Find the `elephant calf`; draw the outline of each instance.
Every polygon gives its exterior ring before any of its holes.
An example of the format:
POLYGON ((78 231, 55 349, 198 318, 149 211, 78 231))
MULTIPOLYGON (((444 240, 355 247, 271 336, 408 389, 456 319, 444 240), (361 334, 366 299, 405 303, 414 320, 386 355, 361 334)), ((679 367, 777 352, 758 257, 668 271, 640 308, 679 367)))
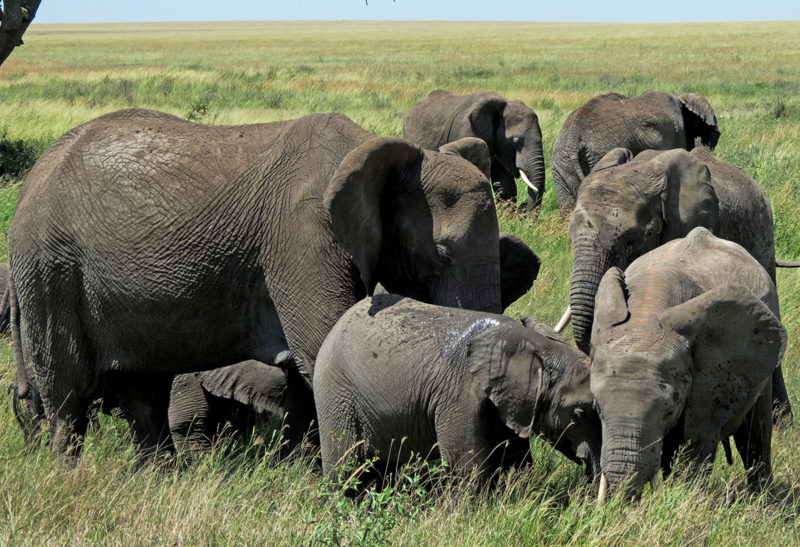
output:
POLYGON ((335 476, 340 464, 351 454, 358 459, 378 457, 388 463, 405 462, 414 455, 443 459, 461 472, 479 468, 486 477, 492 470, 529 462, 529 435, 540 434, 573 461, 587 463, 587 474, 597 471, 600 428, 589 388, 589 360, 541 322, 525 318, 522 324, 506 316, 430 305, 396 295, 384 294, 360 301, 341 318, 326 339, 319 353, 314 378, 314 395, 319 419, 323 470, 326 475, 335 476))
POLYGON ((207 448, 215 437, 224 430, 239 433, 251 430, 256 424, 259 417, 273 417, 284 423, 283 433, 284 441, 281 452, 285 455, 298 445, 309 432, 315 419, 311 386, 299 372, 291 359, 289 351, 282 351, 275 359, 274 365, 252 360, 203 372, 176 375, 171 388, 168 416, 170 431, 173 442, 177 448, 207 448))
POLYGON ((762 485, 771 475, 771 376, 780 363, 786 345, 786 330, 780 322, 776 289, 767 272, 742 246, 716 237, 705 228, 694 228, 687 237, 667 243, 635 260, 624 273, 615 266, 605 274, 598 289, 592 339, 591 390, 596 400, 603 425, 601 498, 626 486, 629 495, 636 498, 661 467, 667 475, 678 448, 686 447, 685 455, 695 466, 713 461, 718 443, 732 435, 747 471, 751 486, 762 485))

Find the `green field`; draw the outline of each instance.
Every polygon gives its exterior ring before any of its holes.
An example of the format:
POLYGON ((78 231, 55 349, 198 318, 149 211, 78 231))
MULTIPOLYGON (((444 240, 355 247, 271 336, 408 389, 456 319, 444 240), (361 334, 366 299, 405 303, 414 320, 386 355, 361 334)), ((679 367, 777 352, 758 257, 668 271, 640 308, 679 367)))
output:
MULTIPOLYGON (((564 220, 557 210, 548 160, 558 129, 571 111, 601 92, 637 94, 646 89, 703 93, 715 108, 722 133, 715 156, 740 166, 762 183, 773 202, 778 258, 800 258, 800 22, 616 25, 604 24, 301 22, 132 25, 34 25, 0 71, 0 230, 7 231, 26 165, 63 132, 103 113, 132 106, 158 109, 206 123, 225 124, 283 120, 314 112, 339 111, 378 135, 400 135, 404 112, 435 88, 462 92, 491 88, 510 99, 522 99, 538 113, 544 136, 548 178, 542 211, 531 217, 501 210, 501 229, 520 235, 540 256, 544 264, 532 291, 506 311, 513 316, 533 315, 553 324, 566 306, 572 258, 564 220)), ((125 422, 105 416, 90 434, 81 460, 74 466, 62 464, 44 448, 26 449, 6 396, 0 404, 0 544, 150 543, 155 544, 393 543, 406 544, 618 544, 800 544, 800 424, 775 434, 773 444, 774 485, 758 496, 747 494, 740 462, 728 467, 721 456, 707 486, 672 478, 633 506, 614 501, 599 507, 581 486, 581 470, 539 441, 533 444, 535 465, 491 497, 476 497, 459 488, 430 495, 416 491, 411 472, 398 490, 374 495, 358 506, 340 496, 304 463, 279 464, 258 437, 249 447, 224 445, 188 466, 136 466, 125 422)), ((800 413, 800 269, 777 272, 782 314, 790 336, 783 367, 795 412, 800 413)), ((12 350, 6 339, 0 348, 0 388, 13 382, 12 350)), ((5 236, 0 242, 0 261, 7 257, 5 236)))

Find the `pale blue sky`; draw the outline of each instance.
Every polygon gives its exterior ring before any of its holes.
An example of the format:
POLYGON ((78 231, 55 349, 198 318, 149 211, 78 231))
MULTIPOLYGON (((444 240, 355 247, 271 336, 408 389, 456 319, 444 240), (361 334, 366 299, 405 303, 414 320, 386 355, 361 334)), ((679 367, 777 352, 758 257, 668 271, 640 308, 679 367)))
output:
POLYGON ((576 21, 613 22, 680 22, 691 21, 800 19, 800 0, 677 0, 658 2, 650 0, 536 0, 371 0, 366 6, 364 0, 143 0, 43 0, 35 21, 42 23, 71 22, 128 22, 149 21, 310 19, 447 20, 576 21))

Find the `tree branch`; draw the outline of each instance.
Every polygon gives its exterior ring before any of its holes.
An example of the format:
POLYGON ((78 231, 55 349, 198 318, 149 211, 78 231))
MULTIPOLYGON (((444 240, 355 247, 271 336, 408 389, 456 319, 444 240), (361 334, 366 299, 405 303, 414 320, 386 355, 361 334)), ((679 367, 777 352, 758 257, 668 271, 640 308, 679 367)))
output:
POLYGON ((0 16, 0 66, 7 59, 15 47, 22 44, 22 36, 32 21, 40 4, 41 0, 4 0, 2 3, 2 13, 0 16))

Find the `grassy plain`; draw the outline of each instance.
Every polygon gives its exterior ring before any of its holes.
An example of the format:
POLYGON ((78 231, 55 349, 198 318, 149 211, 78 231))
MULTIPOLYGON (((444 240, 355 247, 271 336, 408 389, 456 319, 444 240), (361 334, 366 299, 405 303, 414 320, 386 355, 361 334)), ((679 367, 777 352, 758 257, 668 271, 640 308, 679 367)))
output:
MULTIPOLYGON (((741 166, 765 186, 774 206, 778 256, 800 259, 800 22, 618 25, 601 24, 309 22, 225 23, 122 25, 33 25, 25 42, 0 69, 0 134, 38 151, 71 127, 104 113, 131 106, 154 108, 207 123, 247 123, 288 119, 312 112, 339 111, 378 135, 400 135, 404 113, 431 90, 444 87, 461 93, 490 88, 510 98, 523 100, 538 112, 544 135, 547 160, 556 134, 568 113, 596 94, 613 91, 632 95, 647 89, 703 93, 716 109, 722 134, 716 156, 741 166)), ((45 449, 25 450, 7 397, 0 405, 0 544, 147 543, 161 544, 317 542, 321 543, 476 544, 513 543, 777 544, 800 543, 800 425, 776 434, 773 443, 774 485, 759 496, 746 495, 740 462, 728 467, 720 458, 707 486, 671 479, 634 506, 612 502, 599 508, 580 488, 580 470, 542 443, 534 443, 535 465, 494 498, 475 498, 457 490, 432 497, 409 488, 357 505, 331 494, 318 475, 301 462, 281 464, 259 443, 229 453, 226 444, 186 468, 136 467, 126 428, 119 419, 104 417, 89 436, 83 458, 73 467, 58 463, 45 449)), ((507 310, 513 316, 535 315, 553 324, 566 304, 571 258, 565 220, 558 214, 549 174, 543 208, 535 217, 501 211, 501 228, 523 237, 542 258, 543 268, 533 290, 507 310)), ((800 271, 780 270, 778 277, 783 319, 790 333, 784 371, 793 405, 800 413, 800 271)), ((5 175, 0 188, 0 231, 6 234, 22 178, 5 175)), ((4 388, 13 381, 12 351, 4 342, 0 352, 0 385, 4 388)), ((7 249, 2 237, 0 260, 7 249)))

